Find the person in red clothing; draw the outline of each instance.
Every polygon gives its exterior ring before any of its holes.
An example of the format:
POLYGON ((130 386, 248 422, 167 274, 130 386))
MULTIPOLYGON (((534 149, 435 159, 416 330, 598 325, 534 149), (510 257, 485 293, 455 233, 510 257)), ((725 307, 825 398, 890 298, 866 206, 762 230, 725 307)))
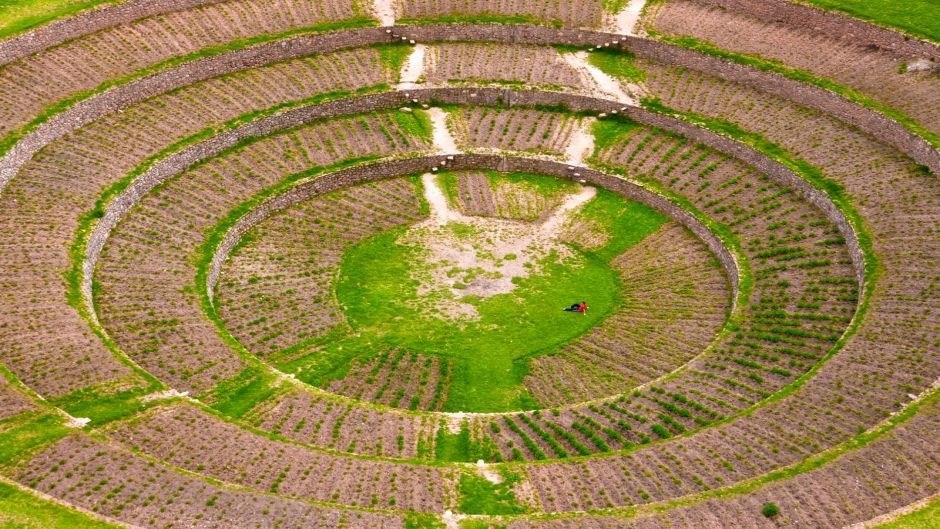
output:
POLYGON ((577 312, 586 315, 588 308, 586 301, 582 301, 580 304, 578 303, 573 304, 569 307, 563 309, 564 311, 573 312, 577 312))

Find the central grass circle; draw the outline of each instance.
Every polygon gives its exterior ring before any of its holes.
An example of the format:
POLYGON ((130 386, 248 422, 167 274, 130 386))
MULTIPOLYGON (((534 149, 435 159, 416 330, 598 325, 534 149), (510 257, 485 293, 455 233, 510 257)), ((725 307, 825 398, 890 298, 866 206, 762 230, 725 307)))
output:
MULTIPOLYGON (((563 347, 613 314, 624 300, 619 272, 611 264, 612 260, 661 226, 667 219, 650 208, 599 188, 595 194, 572 183, 534 175, 489 176, 493 188, 523 190, 530 197, 547 197, 556 205, 566 197, 574 199, 571 212, 550 209, 539 219, 522 217, 490 218, 438 215, 444 197, 437 194, 430 219, 375 235, 346 250, 339 267, 335 296, 348 324, 318 342, 321 348, 296 372, 301 379, 322 387, 345 377, 351 367, 395 350, 447 359, 449 384, 442 410, 450 412, 502 412, 542 407, 524 386, 531 358, 560 352, 563 347), (566 312, 562 309, 584 299, 590 305, 587 314, 566 312), (576 225, 579 235, 572 237, 571 227, 576 225)), ((448 203, 454 203, 455 179, 440 178, 448 203)))
POLYGON ((579 336, 609 315, 621 299, 619 276, 602 257, 571 248, 571 256, 549 255, 539 263, 538 270, 528 276, 514 279, 515 287, 511 292, 486 297, 464 296, 459 300, 476 308, 478 317, 453 319, 441 314, 434 295, 420 296, 421 282, 415 279, 415 268, 424 262, 421 248, 401 243, 406 228, 382 234, 349 250, 343 260, 336 295, 357 338, 333 346, 380 349, 395 347, 454 359, 450 396, 444 409, 455 411, 504 411, 538 407, 520 383, 527 372, 527 357, 552 352, 559 346, 579 336), (586 314, 564 312, 562 308, 583 299, 588 301, 590 309, 586 314))

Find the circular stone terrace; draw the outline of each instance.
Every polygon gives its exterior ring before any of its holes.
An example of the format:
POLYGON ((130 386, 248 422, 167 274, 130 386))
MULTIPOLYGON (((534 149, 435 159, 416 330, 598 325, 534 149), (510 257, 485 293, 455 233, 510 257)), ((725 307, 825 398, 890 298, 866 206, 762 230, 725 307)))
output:
POLYGON ((0 363, 0 521, 54 527, 347 527, 448 528, 869 527, 911 513, 929 520, 940 490, 938 301, 940 194, 938 46, 884 27, 783 0, 669 0, 664 2, 476 3, 320 0, 129 0, 69 16, 0 41, 0 363), (585 313, 561 310, 585 300, 585 313))

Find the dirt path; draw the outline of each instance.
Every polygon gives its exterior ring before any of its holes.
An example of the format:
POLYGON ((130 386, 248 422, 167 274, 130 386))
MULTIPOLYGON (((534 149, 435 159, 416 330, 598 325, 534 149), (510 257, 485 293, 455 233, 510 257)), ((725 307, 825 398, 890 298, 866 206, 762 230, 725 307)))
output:
POLYGON ((458 148, 454 139, 447 125, 447 113, 439 107, 433 107, 428 110, 431 119, 433 131, 432 138, 433 144, 441 154, 453 154, 462 152, 458 148))
POLYGON ((422 176, 425 196, 431 213, 426 221, 416 224, 398 239, 399 244, 421 248, 424 263, 413 268, 413 278, 419 282, 418 295, 423 298, 434 298, 436 308, 449 319, 475 319, 479 317, 475 306, 460 299, 466 296, 488 297, 511 292, 516 288, 516 280, 537 272, 546 258, 563 259, 575 257, 571 250, 558 239, 559 232, 571 212, 595 196, 596 188, 584 187, 577 193, 570 195, 541 223, 495 218, 467 216, 451 208, 446 194, 439 184, 436 175, 426 174, 422 176))
POLYGON ((459 212, 450 208, 447 198, 437 182, 436 176, 430 173, 426 173, 421 177, 424 188, 424 195, 429 205, 430 215, 427 222, 434 225, 441 226, 453 221, 465 223, 470 219, 459 212))
POLYGON ((580 127, 574 133, 571 138, 570 142, 565 151, 566 158, 568 162, 574 165, 583 165, 584 160, 593 154, 595 146, 595 138, 591 131, 593 124, 597 121, 593 117, 582 119, 580 127))
MULTIPOLYGON (((580 51, 575 53, 564 53, 563 58, 568 64, 579 71, 588 83, 596 86, 598 91, 607 97, 610 97, 620 102, 634 106, 640 105, 637 98, 625 91, 621 82, 592 65, 587 60, 588 56, 588 52, 584 51, 580 51)), ((635 85, 628 85, 631 89, 639 91, 639 87, 635 85)))
POLYGON ((643 8, 646 4, 646 0, 630 0, 627 6, 619 12, 613 18, 613 23, 610 32, 629 35, 639 35, 638 28, 638 23, 641 16, 643 8))
POLYGON ((547 238, 554 239, 568 217, 568 213, 577 209, 590 200, 596 195, 596 188, 592 187, 582 187, 580 191, 576 194, 567 196, 562 204, 539 226, 541 234, 547 238))
POLYGON ((418 87, 418 81, 424 73, 424 61, 427 50, 427 46, 423 44, 418 44, 413 47, 412 52, 404 63, 401 70, 399 83, 395 89, 402 90, 413 89, 418 87))
POLYGON ((395 14, 393 4, 393 0, 374 0, 374 14, 378 17, 381 26, 391 26, 395 24, 395 14))

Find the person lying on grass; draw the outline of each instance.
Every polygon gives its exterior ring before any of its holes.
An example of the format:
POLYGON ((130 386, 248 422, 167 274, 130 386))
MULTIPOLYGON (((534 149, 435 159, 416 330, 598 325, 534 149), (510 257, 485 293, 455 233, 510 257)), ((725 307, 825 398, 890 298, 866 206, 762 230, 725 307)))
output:
POLYGON ((581 303, 575 303, 570 306, 563 309, 564 311, 573 312, 578 312, 586 315, 588 308, 586 301, 582 301, 581 303))

